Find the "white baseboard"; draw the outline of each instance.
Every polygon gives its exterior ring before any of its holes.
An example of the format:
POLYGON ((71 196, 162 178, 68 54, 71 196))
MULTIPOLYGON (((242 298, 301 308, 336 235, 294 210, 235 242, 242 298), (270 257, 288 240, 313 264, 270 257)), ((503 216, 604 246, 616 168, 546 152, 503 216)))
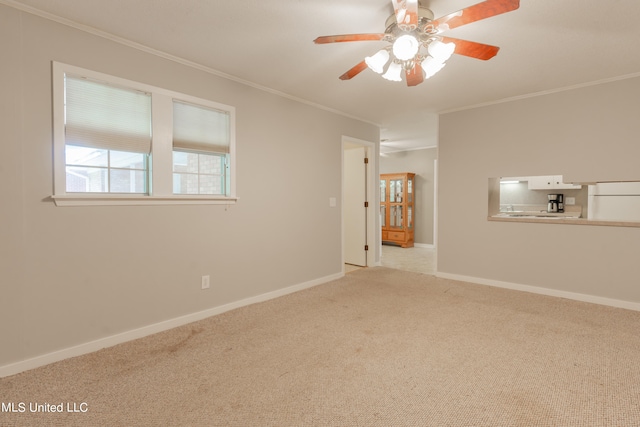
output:
POLYGON ((102 349, 157 333, 220 314, 234 309, 269 300, 319 285, 344 277, 344 272, 332 275, 288 287, 198 312, 193 313, 146 326, 71 347, 7 365, 0 366, 0 378, 5 377, 66 359, 97 351, 102 349))
POLYGON ((434 244, 420 243, 414 243, 414 247, 422 248, 433 249, 435 248, 435 246, 434 244))
POLYGON ((442 278, 467 282, 533 293, 585 302, 620 308, 632 310, 636 311, 640 311, 640 303, 603 297, 565 291, 554 289, 514 283, 454 274, 441 272, 436 272, 436 276, 442 278))

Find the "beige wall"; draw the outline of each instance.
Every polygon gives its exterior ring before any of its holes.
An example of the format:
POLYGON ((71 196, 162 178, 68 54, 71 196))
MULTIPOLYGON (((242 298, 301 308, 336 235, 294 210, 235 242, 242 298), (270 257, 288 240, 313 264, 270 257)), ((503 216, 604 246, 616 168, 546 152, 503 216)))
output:
POLYGON ((342 270, 341 247, 341 207, 329 208, 329 197, 341 198, 341 141, 343 135, 368 141, 379 141, 378 128, 164 59, 0 4, 0 49, 2 53, 0 113, 3 159, 0 165, 0 186, 4 200, 0 212, 0 284, 0 326, 3 339, 0 352, 0 366, 59 350, 273 291, 339 274, 342 270), (51 64, 54 60, 208 99, 237 107, 237 192, 240 199, 236 205, 158 206, 56 207, 48 198, 52 193, 52 152, 51 64), (204 274, 211 274, 211 289, 202 292, 199 281, 204 274))
POLYGON ((416 186, 416 197, 415 206, 416 210, 415 221, 415 243, 422 244, 434 244, 434 195, 435 187, 434 182, 435 178, 434 167, 434 162, 437 157, 437 148, 424 149, 391 153, 380 156, 380 174, 391 173, 411 172, 416 174, 415 182, 416 186))
POLYGON ((18 324, 24 321, 25 315, 19 308, 25 304, 25 298, 20 289, 24 286, 24 268, 20 266, 24 259, 24 241, 22 237, 23 222, 22 215, 24 201, 22 176, 23 170, 22 148, 19 143, 21 132, 20 122, 22 105, 18 83, 21 79, 20 58, 20 50, 16 48, 20 43, 19 21, 11 9, 5 10, 0 5, 0 51, 2 55, 2 64, 0 68, 0 84, 2 88, 0 99, 0 146, 2 150, 2 159, 0 163, 0 195, 4 198, 0 203, 0 293, 0 333, 2 337, 0 348, 0 366, 10 355, 10 346, 19 346, 24 338, 18 324))
POLYGON ((640 299, 639 276, 640 228, 494 222, 487 222, 487 183, 489 177, 563 174, 566 181, 635 180, 640 179, 640 119, 640 78, 631 78, 614 82, 441 115, 439 150, 438 271, 442 273, 544 288, 638 303, 640 299))

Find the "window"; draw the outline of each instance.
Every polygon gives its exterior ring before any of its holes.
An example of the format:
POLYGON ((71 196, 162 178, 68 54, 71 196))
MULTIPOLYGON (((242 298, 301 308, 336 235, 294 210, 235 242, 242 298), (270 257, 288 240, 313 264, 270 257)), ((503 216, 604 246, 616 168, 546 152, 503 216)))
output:
POLYGON ((114 204, 232 203, 237 200, 235 193, 235 111, 232 107, 207 100, 55 62, 53 71, 54 105, 54 199, 57 205, 114 204))
POLYGON ((225 175, 227 161, 225 156, 218 154, 211 154, 174 150, 173 157, 173 190, 174 194, 224 194, 226 190, 226 173, 225 175))
POLYGON ((175 194, 226 194, 228 177, 229 129, 229 120, 227 112, 173 100, 173 190, 175 194))
POLYGON ((148 154, 131 152, 119 151, 67 144, 65 148, 66 170, 66 193, 127 193, 148 194, 148 154))
POLYGON ((148 194, 148 159, 151 148, 151 94, 115 86, 68 74, 64 78, 65 96, 65 142, 66 192, 129 193, 148 194))

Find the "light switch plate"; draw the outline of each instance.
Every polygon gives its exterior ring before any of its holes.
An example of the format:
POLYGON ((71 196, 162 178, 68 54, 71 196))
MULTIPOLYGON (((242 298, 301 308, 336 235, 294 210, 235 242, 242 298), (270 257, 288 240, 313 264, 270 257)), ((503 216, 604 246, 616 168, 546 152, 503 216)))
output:
POLYGON ((209 289, 210 285, 210 276, 208 275, 204 275, 206 276, 202 276, 201 284, 201 288, 204 290, 205 289, 209 289))
POLYGON ((330 197, 329 200, 329 206, 332 207, 336 207, 337 205, 337 199, 334 197, 330 197))
POLYGON ((568 205, 575 205, 575 198, 573 197, 567 197, 565 200, 565 204, 568 205))

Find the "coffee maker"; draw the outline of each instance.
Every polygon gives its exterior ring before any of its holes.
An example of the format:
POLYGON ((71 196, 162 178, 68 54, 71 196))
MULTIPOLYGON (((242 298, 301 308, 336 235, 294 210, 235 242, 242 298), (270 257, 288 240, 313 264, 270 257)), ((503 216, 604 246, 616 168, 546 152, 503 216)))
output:
POLYGON ((548 194, 548 203, 547 212, 552 213, 560 212, 559 213, 564 212, 564 194, 548 194))

